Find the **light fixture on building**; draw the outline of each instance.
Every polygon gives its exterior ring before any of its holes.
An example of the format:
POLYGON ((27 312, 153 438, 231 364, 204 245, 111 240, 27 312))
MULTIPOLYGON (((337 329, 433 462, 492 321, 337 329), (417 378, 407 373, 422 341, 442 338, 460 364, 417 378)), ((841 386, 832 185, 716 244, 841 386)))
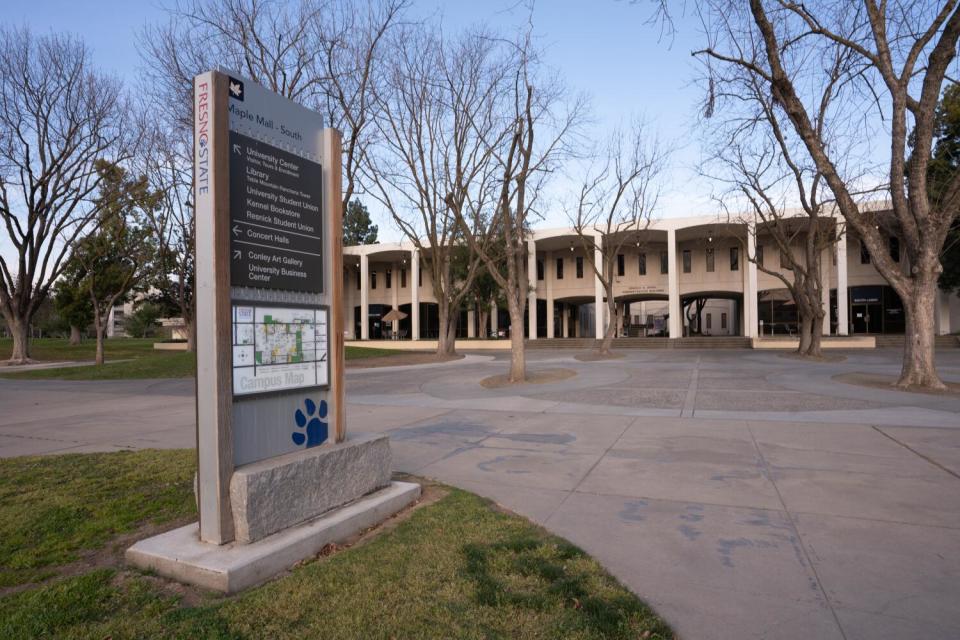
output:
POLYGON ((570 251, 573 252, 574 250, 574 244, 572 240, 570 242, 570 251))

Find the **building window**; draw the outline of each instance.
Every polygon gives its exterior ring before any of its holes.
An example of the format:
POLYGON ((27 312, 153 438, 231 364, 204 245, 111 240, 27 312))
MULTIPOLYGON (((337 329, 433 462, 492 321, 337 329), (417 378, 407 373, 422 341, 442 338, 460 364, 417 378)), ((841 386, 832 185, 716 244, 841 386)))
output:
POLYGON ((739 247, 730 247, 730 271, 739 271, 739 247))
POLYGON ((625 258, 624 254, 617 254, 617 274, 619 277, 623 277, 625 273, 625 258))
POLYGON ((642 252, 638 254, 638 265, 639 275, 644 276, 646 275, 646 254, 642 252))
POLYGON ((757 265, 762 267, 764 262, 763 245, 757 245, 755 249, 755 260, 757 265))
POLYGON ((692 267, 692 254, 691 250, 687 249, 682 251, 682 264, 684 273, 691 273, 692 267))
POLYGON ((576 258, 576 276, 579 280, 583 278, 583 261, 584 259, 581 255, 576 258))
POLYGON ((661 274, 667 274, 669 270, 669 255, 668 251, 661 251, 660 256, 660 268, 661 274))
POLYGON ((900 245, 898 237, 891 236, 889 239, 889 251, 891 259, 896 262, 900 262, 900 245))
POLYGON ((400 273, 400 288, 406 288, 407 284, 407 273, 405 268, 401 268, 400 273))
POLYGON ((371 290, 375 290, 376 288, 376 271, 372 271, 370 274, 371 290))
POLYGON ((706 272, 714 272, 715 268, 715 252, 713 248, 708 248, 705 253, 706 263, 706 272))
POLYGON ((557 258, 556 263, 556 280, 563 280, 563 258, 557 258))
POLYGON ((861 239, 860 244, 860 264, 870 264, 871 261, 869 252, 865 243, 861 239))
POLYGON ((711 328, 712 330, 712 314, 707 312, 706 317, 706 329, 710 330, 711 328))
POLYGON ((389 289, 392 287, 392 271, 390 270, 386 270, 385 273, 385 280, 386 288, 389 289))
POLYGON ((780 266, 785 269, 788 268, 791 263, 790 257, 787 252, 780 248, 779 254, 780 266))
POLYGON ((423 272, 422 265, 418 265, 421 267, 418 270, 418 288, 423 286, 423 272))
POLYGON ((721 312, 721 329, 726 329, 727 327, 727 313, 723 312, 722 314, 721 312))
POLYGON ((538 259, 536 262, 537 276, 537 280, 540 281, 544 280, 544 264, 543 260, 538 259))
POLYGON ((360 291, 362 283, 361 281, 362 279, 362 275, 360 270, 358 269, 356 272, 356 289, 360 291))

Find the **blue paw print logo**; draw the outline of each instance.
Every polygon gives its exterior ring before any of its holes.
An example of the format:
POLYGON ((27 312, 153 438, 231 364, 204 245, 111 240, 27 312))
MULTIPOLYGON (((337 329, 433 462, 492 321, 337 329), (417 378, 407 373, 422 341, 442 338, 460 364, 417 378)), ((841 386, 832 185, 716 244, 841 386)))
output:
POLYGON ((325 442, 328 437, 328 426, 325 421, 328 411, 327 401, 323 400, 317 405, 312 399, 305 399, 303 409, 297 409, 295 416, 296 425, 300 430, 295 431, 291 434, 292 440, 298 446, 305 444, 307 448, 316 446, 325 442))

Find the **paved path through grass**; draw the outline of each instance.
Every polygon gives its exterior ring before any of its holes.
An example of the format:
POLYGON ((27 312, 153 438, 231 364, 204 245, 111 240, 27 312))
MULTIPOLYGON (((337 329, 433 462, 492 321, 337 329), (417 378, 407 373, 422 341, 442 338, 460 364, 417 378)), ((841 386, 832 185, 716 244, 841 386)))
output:
MULTIPOLYGON (((505 354, 495 360, 396 372, 374 370, 348 376, 348 428, 353 432, 390 432, 397 469, 437 478, 495 499, 581 546, 667 618, 683 638, 960 638, 960 446, 960 399, 847 385, 832 378, 849 371, 891 375, 898 369, 898 351, 849 352, 844 362, 804 363, 769 352, 628 351, 621 360, 579 363, 569 351, 531 353, 531 369, 570 368, 578 374, 574 378, 529 388, 483 389, 478 381, 507 369, 505 354)), ((192 383, 185 381, 94 383, 0 381, 0 455, 125 447, 190 446, 194 437, 192 383)), ((938 353, 941 375, 960 381, 960 349, 938 353)))

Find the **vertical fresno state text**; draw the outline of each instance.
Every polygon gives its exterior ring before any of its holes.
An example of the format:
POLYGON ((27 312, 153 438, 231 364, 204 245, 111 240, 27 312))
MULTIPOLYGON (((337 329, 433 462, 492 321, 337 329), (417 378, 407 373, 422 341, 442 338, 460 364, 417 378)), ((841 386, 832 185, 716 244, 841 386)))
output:
POLYGON ((196 154, 195 163, 195 178, 197 195, 207 195, 209 191, 209 90, 207 82, 199 82, 196 88, 195 119, 196 154))

